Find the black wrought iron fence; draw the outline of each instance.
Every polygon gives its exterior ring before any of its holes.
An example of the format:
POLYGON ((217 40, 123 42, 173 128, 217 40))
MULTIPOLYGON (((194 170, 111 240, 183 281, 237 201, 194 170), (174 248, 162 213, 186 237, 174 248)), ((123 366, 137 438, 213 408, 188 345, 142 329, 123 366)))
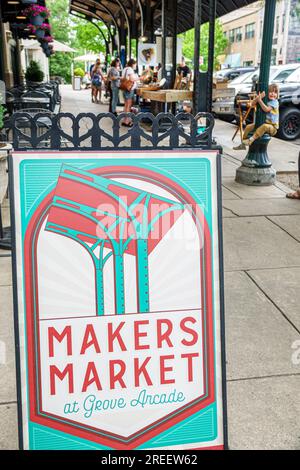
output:
POLYGON ((43 149, 56 150, 83 150, 142 149, 146 150, 153 149, 169 149, 181 147, 188 147, 206 149, 210 149, 214 147, 212 136, 214 124, 214 119, 212 115, 207 113, 200 113, 195 117, 189 114, 181 113, 175 116, 170 113, 161 113, 156 116, 150 113, 141 113, 137 114, 123 113, 117 117, 110 113, 101 113, 97 115, 90 113, 81 113, 76 116, 70 113, 62 113, 56 114, 41 111, 33 112, 27 110, 14 113, 11 117, 7 126, 9 135, 15 150, 43 149), (126 115, 132 119, 132 127, 122 127, 122 121, 126 115))

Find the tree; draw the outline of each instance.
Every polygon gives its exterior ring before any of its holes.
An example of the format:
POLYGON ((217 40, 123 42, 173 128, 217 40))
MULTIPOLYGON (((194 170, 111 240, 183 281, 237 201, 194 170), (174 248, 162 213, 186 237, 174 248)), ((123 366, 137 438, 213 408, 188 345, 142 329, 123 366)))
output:
MULTIPOLYGON (((214 60, 214 69, 219 64, 218 57, 223 54, 228 44, 228 41, 224 35, 221 22, 218 20, 216 20, 215 25, 215 37, 214 60)), ((200 56, 203 57, 203 64, 200 69, 207 70, 208 56, 209 30, 209 23, 206 23, 201 26, 200 43, 200 56)), ((184 57, 194 61, 194 28, 184 33, 180 36, 183 37, 183 53, 184 57)))
POLYGON ((79 49, 83 49, 98 54, 101 52, 106 52, 106 48, 104 39, 98 28, 101 28, 106 38, 106 32, 101 22, 97 22, 97 26, 87 21, 82 19, 76 18, 74 21, 75 35, 74 46, 79 49))
MULTIPOLYGON (((50 22, 52 27, 52 34, 55 39, 69 45, 78 51, 79 55, 89 52, 97 53, 106 51, 105 44, 103 37, 96 26, 87 21, 83 18, 74 17, 69 14, 69 0, 47 0, 47 5, 51 12, 50 22)), ((69 53, 56 52, 50 59, 50 76, 62 76, 67 83, 71 83, 71 66, 73 58, 69 53)), ((99 21, 97 24, 99 28, 103 28, 104 35, 106 32, 103 23, 99 21)))
POLYGON ((51 13, 50 22, 52 29, 52 33, 55 39, 64 43, 70 44, 72 32, 72 27, 73 27, 71 19, 69 12, 69 0, 47 0, 47 7, 49 7, 51 13))
MULTIPOLYGON (((47 0, 47 5, 51 12, 50 23, 52 27, 52 34, 55 39, 64 43, 71 45, 72 41, 72 22, 69 13, 69 0, 47 0)), ((55 52, 53 56, 50 57, 50 76, 58 76, 63 77, 67 84, 71 82, 71 71, 72 57, 70 53, 55 52)))

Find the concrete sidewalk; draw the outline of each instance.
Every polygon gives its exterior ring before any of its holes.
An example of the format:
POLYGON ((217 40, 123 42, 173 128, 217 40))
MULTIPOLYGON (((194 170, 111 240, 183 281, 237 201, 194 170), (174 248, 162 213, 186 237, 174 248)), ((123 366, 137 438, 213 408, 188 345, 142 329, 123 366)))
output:
MULTIPOLYGON (((243 186, 234 181, 235 172, 245 152, 232 152, 231 137, 235 128, 231 125, 216 121, 215 135, 220 144, 224 145, 223 168, 223 207, 225 275, 226 325, 229 445, 231 449, 300 449, 300 352, 298 352, 299 361, 293 361, 293 355, 297 357, 296 343, 300 338, 300 202, 286 199, 287 188, 279 183, 272 187, 263 188, 243 186)), ((0 366, 0 449, 17 449, 17 427, 13 327, 11 274, 10 259, 5 252, 0 251, 0 346, 6 347, 6 362, 0 366)), ((280 171, 296 171, 298 149, 296 145, 273 139, 269 151, 275 168, 280 171)), ((64 95, 63 110, 85 112, 102 108, 89 102, 89 92, 74 96, 69 90, 64 95)), ((7 218, 7 207, 4 212, 7 218)))

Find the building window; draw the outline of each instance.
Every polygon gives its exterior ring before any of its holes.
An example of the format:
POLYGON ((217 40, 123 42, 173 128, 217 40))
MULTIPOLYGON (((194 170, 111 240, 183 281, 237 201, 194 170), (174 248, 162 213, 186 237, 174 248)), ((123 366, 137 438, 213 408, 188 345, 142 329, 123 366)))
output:
POLYGON ((285 12, 282 16, 282 33, 284 33, 285 27, 285 23, 286 15, 285 12))
POLYGON ((235 31, 235 38, 236 42, 241 42, 242 40, 242 28, 240 27, 238 28, 236 28, 235 31))
POLYGON ((251 24, 246 25, 245 30, 245 39, 247 39, 254 38, 255 34, 255 23, 251 23, 251 24))
POLYGON ((260 38, 262 38, 263 30, 263 22, 264 21, 260 20, 260 38))
POLYGON ((235 41, 235 30, 233 29, 229 31, 229 42, 232 43, 235 41))
POLYGON ((272 44, 275 45, 277 45, 278 41, 278 39, 277 38, 273 38, 272 44))
POLYGON ((253 61, 244 61, 243 64, 244 67, 249 67, 253 65, 253 61))
POLYGON ((279 25, 280 17, 278 16, 277 15, 276 19, 275 34, 278 35, 279 31, 279 25))
POLYGON ((271 60, 271 65, 276 65, 276 61, 277 51, 276 49, 272 49, 271 60))

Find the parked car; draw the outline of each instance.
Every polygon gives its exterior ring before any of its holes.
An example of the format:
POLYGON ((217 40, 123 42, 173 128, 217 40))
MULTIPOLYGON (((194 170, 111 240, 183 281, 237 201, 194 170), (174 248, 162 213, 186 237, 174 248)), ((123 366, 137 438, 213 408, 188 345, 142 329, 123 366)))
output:
MULTIPOLYGON (((230 83, 226 89, 222 90, 215 94, 215 100, 213 103, 212 110, 215 116, 226 121, 231 122, 236 119, 235 100, 236 95, 240 93, 244 95, 249 94, 254 88, 259 76, 259 69, 252 72, 237 78, 230 83)), ((290 76, 300 68, 300 63, 295 64, 290 64, 274 66, 271 66, 270 71, 270 82, 282 83, 283 81, 288 80, 290 76)))
MULTIPOLYGON (((280 111, 279 124, 279 128, 277 136, 285 140, 293 140, 300 137, 300 65, 294 66, 295 67, 285 71, 281 70, 272 80, 273 83, 278 83, 280 92, 279 97, 280 111)), ((236 99, 248 99, 248 92, 243 90, 235 97, 235 107, 237 113, 236 99)), ((249 114, 249 120, 253 120, 253 115, 249 114)))
POLYGON ((255 71, 255 67, 235 67, 237 68, 233 68, 223 69, 215 73, 215 77, 217 81, 218 82, 225 81, 229 82, 235 79, 241 75, 251 72, 255 71))
POLYGON ((235 119, 235 113, 234 102, 235 96, 246 84, 250 76, 250 83, 252 84, 251 78, 253 75, 253 71, 246 73, 241 75, 234 79, 226 88, 220 89, 215 89, 213 95, 213 99, 212 110, 215 116, 220 118, 226 121, 231 122, 235 119))

